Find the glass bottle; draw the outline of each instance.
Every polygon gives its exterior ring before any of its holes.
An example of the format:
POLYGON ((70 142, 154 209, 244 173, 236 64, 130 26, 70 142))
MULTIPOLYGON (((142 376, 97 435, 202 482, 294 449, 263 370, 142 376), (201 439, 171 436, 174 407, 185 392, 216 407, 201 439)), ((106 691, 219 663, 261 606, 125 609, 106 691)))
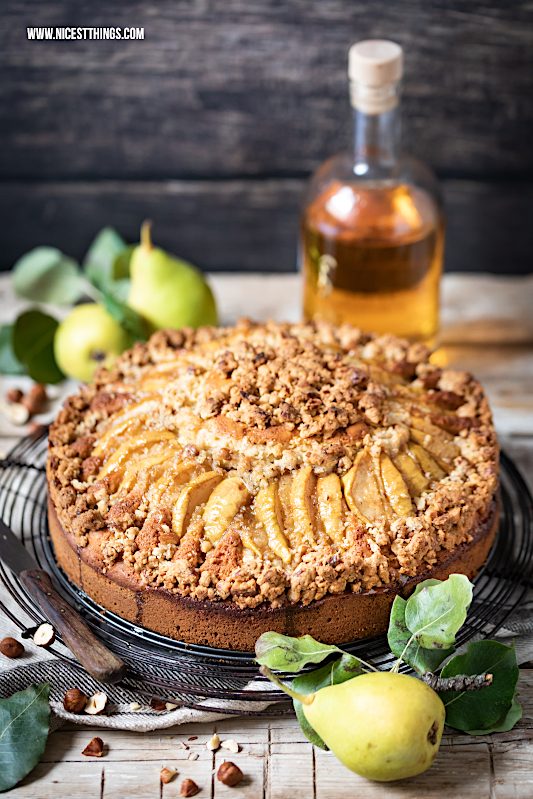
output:
POLYGON ((349 59, 350 96, 354 114, 354 146, 352 152, 333 157, 321 165, 310 181, 302 217, 299 257, 304 283, 304 318, 336 323, 349 322, 365 330, 398 335, 432 344, 438 331, 439 308, 439 287, 443 259, 444 225, 436 181, 430 170, 415 159, 400 156, 399 90, 403 61, 402 49, 396 43, 380 40, 368 40, 351 46, 349 59))

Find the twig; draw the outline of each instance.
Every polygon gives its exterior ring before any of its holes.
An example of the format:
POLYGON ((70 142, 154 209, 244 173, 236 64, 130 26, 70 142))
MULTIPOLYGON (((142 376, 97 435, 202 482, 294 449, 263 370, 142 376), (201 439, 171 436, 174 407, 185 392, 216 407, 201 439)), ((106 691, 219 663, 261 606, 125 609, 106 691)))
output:
POLYGON ((428 685, 435 691, 456 691, 460 692, 467 691, 474 691, 482 689, 491 685, 493 680, 493 675, 489 673, 477 675, 459 675, 451 677, 441 677, 428 671, 422 677, 422 681, 428 685))

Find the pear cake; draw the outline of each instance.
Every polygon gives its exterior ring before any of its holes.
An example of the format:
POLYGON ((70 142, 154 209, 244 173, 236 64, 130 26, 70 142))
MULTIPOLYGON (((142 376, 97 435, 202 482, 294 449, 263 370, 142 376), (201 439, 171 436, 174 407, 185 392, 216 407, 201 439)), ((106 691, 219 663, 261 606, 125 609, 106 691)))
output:
POLYGON ((254 324, 245 320, 231 328, 207 328, 160 331, 123 354, 111 369, 100 369, 94 381, 69 398, 50 429, 48 465, 50 531, 58 562, 71 580, 102 606, 141 626, 185 642, 249 651, 260 634, 269 629, 297 636, 308 633, 325 642, 339 643, 384 632, 395 594, 407 595, 420 580, 458 572, 473 576, 486 559, 497 530, 498 448, 488 402, 479 383, 469 374, 432 365, 427 348, 392 337, 367 335, 352 327, 320 324, 254 324))

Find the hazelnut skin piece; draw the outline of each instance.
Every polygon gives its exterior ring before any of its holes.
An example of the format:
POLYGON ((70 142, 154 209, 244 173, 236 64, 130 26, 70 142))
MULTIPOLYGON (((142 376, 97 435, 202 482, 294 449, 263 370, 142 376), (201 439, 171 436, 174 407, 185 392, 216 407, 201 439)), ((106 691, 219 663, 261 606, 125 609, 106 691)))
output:
POLYGON ((177 775, 177 771, 174 769, 170 769, 165 767, 161 770, 160 775, 160 782, 163 784, 167 784, 171 782, 175 777, 177 775))
POLYGON ((180 789, 180 796, 185 797, 192 797, 196 795, 200 790, 199 786, 190 778, 186 778, 181 784, 180 789))
POLYGON ((87 745, 84 749, 81 754, 85 756, 96 757, 102 757, 104 754, 104 744, 103 740, 99 737, 94 737, 87 745))

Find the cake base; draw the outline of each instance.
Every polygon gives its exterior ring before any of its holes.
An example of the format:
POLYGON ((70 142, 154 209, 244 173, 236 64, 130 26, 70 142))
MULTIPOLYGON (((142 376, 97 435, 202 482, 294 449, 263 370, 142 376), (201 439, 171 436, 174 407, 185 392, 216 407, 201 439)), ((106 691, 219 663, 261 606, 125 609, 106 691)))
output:
POLYGON ((402 584, 360 593, 345 592, 339 595, 329 595, 306 606, 296 604, 274 609, 270 608, 242 609, 230 602, 204 602, 179 596, 165 589, 141 586, 137 575, 122 562, 118 562, 104 574, 98 555, 101 532, 90 533, 88 547, 77 547, 74 536, 63 530, 53 504, 49 499, 48 511, 49 527, 57 561, 70 580, 96 602, 126 620, 171 638, 193 644, 251 652, 257 639, 262 633, 271 630, 293 636, 308 634, 325 643, 339 644, 384 633, 387 629, 391 605, 396 595, 408 596, 419 582, 429 578, 446 579, 451 573, 462 573, 472 578, 486 561, 497 532, 499 519, 498 504, 494 500, 487 518, 473 533, 471 541, 461 545, 451 553, 446 551, 434 567, 402 584))

